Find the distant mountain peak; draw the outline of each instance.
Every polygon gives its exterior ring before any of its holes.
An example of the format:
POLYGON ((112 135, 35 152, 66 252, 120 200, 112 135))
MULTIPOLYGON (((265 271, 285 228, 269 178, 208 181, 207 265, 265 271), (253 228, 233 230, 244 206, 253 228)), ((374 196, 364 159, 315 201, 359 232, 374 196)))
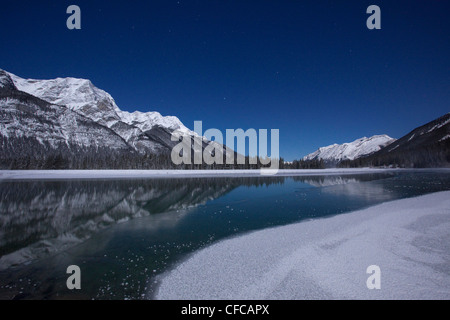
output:
POLYGON ((320 148, 316 151, 302 158, 304 160, 323 160, 330 165, 333 165, 343 160, 352 160, 375 152, 397 140, 385 134, 381 135, 376 135, 369 137, 364 137, 357 139, 352 142, 340 144, 334 144, 320 148))

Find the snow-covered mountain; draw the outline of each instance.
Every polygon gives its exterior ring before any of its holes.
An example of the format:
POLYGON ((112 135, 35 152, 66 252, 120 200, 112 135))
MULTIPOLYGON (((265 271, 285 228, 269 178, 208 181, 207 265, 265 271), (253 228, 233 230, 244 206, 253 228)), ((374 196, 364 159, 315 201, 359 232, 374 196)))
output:
POLYGON ((415 129, 386 147, 368 156, 359 158, 357 161, 347 161, 341 165, 350 167, 361 166, 384 166, 417 167, 450 167, 450 112, 415 129))
MULTIPOLYGON (((73 78, 59 78, 48 80, 24 79, 6 71, 0 69, 0 167, 17 169, 44 168, 48 169, 71 168, 88 169, 103 168, 152 169, 171 166, 170 153, 179 142, 171 139, 174 132, 183 135, 199 137, 197 133, 190 130, 176 116, 163 116, 158 112, 131 112, 123 111, 119 108, 110 94, 94 86, 90 80, 73 78)), ((234 151, 201 136, 203 149, 210 145, 220 148, 229 156, 235 155, 234 151)))
POLYGON ((73 111, 64 106, 53 104, 25 92, 17 90, 14 82, 7 72, 0 70, 0 144, 3 155, 10 151, 19 154, 23 157, 27 157, 26 147, 36 141, 43 152, 47 149, 91 148, 96 151, 99 147, 115 150, 129 151, 130 147, 123 139, 112 130, 95 122, 81 114, 73 111))
POLYGON ((322 159, 329 165, 333 165, 343 160, 353 160, 366 155, 371 154, 396 141, 397 140, 386 135, 376 135, 368 138, 366 137, 361 138, 349 143, 337 144, 319 148, 318 150, 313 153, 309 154, 303 158, 304 161, 313 160, 318 160, 322 159))
POLYGON ((62 105, 88 118, 101 125, 108 127, 126 141, 132 148, 141 153, 145 153, 149 152, 156 153, 162 152, 171 147, 170 142, 170 135, 175 129, 185 134, 194 135, 196 134, 190 130, 175 116, 163 116, 158 112, 149 112, 143 113, 138 111, 131 113, 123 111, 119 108, 110 94, 94 86, 90 80, 73 78, 59 78, 48 80, 24 79, 17 76, 11 73, 6 72, 18 90, 22 91, 55 105, 62 105), (159 135, 165 135, 164 140, 159 137, 155 137, 151 132, 155 127, 163 130, 157 130, 159 135))

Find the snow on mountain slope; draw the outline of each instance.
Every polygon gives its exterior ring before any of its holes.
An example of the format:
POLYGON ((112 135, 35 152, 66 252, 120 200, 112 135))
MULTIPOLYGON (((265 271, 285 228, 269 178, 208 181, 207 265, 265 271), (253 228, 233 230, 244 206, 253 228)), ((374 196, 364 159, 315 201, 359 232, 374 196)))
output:
POLYGON ((92 120, 113 130, 126 141, 136 150, 140 152, 158 152, 168 147, 160 144, 154 137, 144 134, 157 126, 167 129, 166 133, 178 130, 185 134, 194 135, 196 134, 183 125, 183 124, 177 117, 171 116, 163 116, 158 112, 148 112, 144 113, 138 111, 131 113, 125 111, 121 111, 110 94, 94 86, 90 80, 73 78, 59 78, 48 80, 24 79, 10 73, 8 73, 18 90, 23 91, 53 104, 64 105, 80 114, 84 115, 92 120))
POLYGON ((339 144, 335 144, 328 146, 319 148, 318 150, 304 157, 303 160, 310 160, 323 159, 324 161, 336 163, 343 160, 352 160, 375 152, 397 140, 385 135, 376 135, 368 138, 366 137, 361 138, 349 143, 339 144))
POLYGON ((55 149, 65 145, 67 148, 78 147, 92 147, 96 148, 103 147, 114 149, 128 150, 130 148, 124 140, 110 129, 97 123, 86 117, 71 110, 64 106, 55 105, 34 96, 25 92, 19 91, 13 86, 11 86, 12 81, 8 74, 0 71, 0 81, 2 85, 0 89, 0 138, 12 141, 21 141, 20 145, 14 145, 18 152, 26 152, 26 150, 19 150, 24 147, 24 142, 30 139, 34 140, 43 145, 47 145, 55 149), (10 84, 6 86, 3 84, 10 84))
POLYGON ((187 128, 177 117, 173 116, 163 116, 158 112, 148 112, 144 113, 139 111, 136 111, 132 113, 125 111, 119 111, 118 114, 123 122, 133 126, 137 127, 144 132, 151 130, 153 127, 158 126, 170 129, 171 131, 178 130, 182 133, 185 133, 191 135, 195 135, 195 133, 187 128))
POLYGON ((413 149, 422 146, 431 147, 434 143, 445 141, 450 131, 450 113, 448 113, 428 123, 417 128, 410 132, 406 135, 397 140, 388 148, 379 153, 390 153, 399 148, 399 152, 403 149, 413 149))
POLYGON ((17 89, 16 88, 13 81, 12 80, 9 76, 4 70, 0 69, 0 88, 5 88, 11 90, 17 89))
POLYGON ((450 167, 450 140, 447 139, 450 134, 450 112, 442 116, 416 128, 404 136, 400 138, 387 147, 380 150, 363 159, 356 165, 371 166, 378 166, 423 167, 450 167))
POLYGON ((13 74, 9 73, 19 91, 23 91, 40 98, 53 104, 64 105, 73 110, 80 111, 86 115, 90 115, 93 120, 102 124, 112 120, 120 120, 116 112, 119 110, 113 98, 106 92, 95 87, 90 80, 71 78, 59 78, 47 80, 23 79, 13 74))

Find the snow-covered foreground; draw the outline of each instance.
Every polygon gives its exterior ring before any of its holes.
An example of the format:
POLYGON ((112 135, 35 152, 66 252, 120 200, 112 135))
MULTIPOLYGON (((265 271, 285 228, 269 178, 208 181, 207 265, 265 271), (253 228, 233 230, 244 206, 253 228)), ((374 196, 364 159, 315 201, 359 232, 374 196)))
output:
MULTIPOLYGON (((265 170, 0 170, 0 180, 10 180, 33 179, 39 180, 64 179, 109 179, 132 178, 167 178, 174 177, 178 178, 189 177, 210 177, 259 176, 264 175, 265 170)), ((371 173, 378 173, 392 171, 396 171, 419 170, 417 169, 390 169, 368 168, 356 168, 348 169, 332 168, 330 169, 306 169, 296 170, 286 169, 278 170, 275 176, 297 176, 302 175, 306 176, 319 175, 337 175, 371 173)), ((425 169, 428 170, 442 170, 450 173, 450 169, 442 169, 425 169)))
POLYGON ((366 209, 323 219, 313 220, 259 231, 219 242, 196 253, 162 278, 156 298, 161 299, 450 299, 450 190, 418 197, 393 201, 366 209), (378 265, 381 271, 381 289, 368 289, 366 283, 369 276, 366 272, 369 265, 378 265))

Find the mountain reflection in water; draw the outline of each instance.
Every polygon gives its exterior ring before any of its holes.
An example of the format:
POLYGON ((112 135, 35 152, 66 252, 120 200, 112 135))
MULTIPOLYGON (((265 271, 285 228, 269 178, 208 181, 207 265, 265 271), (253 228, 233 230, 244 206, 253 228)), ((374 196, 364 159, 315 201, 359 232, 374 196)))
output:
POLYGON ((96 232, 114 224, 124 222, 135 218, 170 212, 171 214, 159 215, 152 226, 157 228, 159 224, 174 224, 192 208, 222 196, 241 185, 256 186, 283 182, 284 178, 262 178, 177 179, 77 181, 36 181, 4 182, 0 184, 0 270, 49 255, 68 248, 89 238, 96 232))
POLYGON ((381 173, 374 174, 280 177, 246 177, 97 180, 20 181, 0 181, 0 299, 64 299, 134 299, 151 298, 160 276, 189 254, 221 239, 247 232, 315 218, 319 218, 359 209, 386 201, 450 189, 450 174, 441 172, 381 173), (74 263, 82 269, 82 291, 68 291, 66 268, 74 263))

